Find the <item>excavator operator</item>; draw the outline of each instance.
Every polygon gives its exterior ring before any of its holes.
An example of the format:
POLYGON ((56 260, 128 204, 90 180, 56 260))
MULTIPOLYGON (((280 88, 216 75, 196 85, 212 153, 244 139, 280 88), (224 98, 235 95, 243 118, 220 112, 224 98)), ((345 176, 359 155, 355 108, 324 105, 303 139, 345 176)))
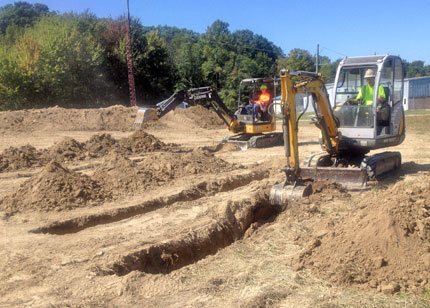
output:
POLYGON ((267 86, 263 84, 260 88, 261 92, 257 100, 255 100, 248 105, 246 109, 247 109, 250 114, 251 109, 252 107, 252 113, 255 119, 255 120, 264 119, 264 115, 268 112, 268 108, 271 101, 271 96, 269 92, 267 92, 267 86))
MULTIPOLYGON (((361 101, 359 100, 363 100, 364 105, 368 106, 372 105, 373 101, 373 95, 375 80, 375 76, 376 76, 373 69, 368 69, 365 73, 365 74, 364 78, 368 81, 366 85, 361 86, 360 90, 356 98, 348 100, 355 103, 361 101)), ((379 103, 384 103, 386 99, 386 96, 383 88, 382 85, 379 85, 378 94, 377 98, 379 103)))

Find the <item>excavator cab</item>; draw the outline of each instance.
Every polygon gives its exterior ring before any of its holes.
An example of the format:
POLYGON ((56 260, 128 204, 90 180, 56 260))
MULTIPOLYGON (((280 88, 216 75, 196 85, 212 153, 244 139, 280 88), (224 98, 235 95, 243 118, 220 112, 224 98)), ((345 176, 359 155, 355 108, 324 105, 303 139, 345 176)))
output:
POLYGON ((364 187, 369 179, 374 179, 400 168, 402 155, 398 152, 383 152, 370 155, 365 155, 372 150, 401 144, 405 137, 405 117, 402 104, 404 68, 400 57, 389 55, 360 57, 346 58, 340 62, 335 80, 334 93, 335 107, 332 111, 328 93, 320 75, 312 72, 281 70, 280 78, 282 91, 283 129, 284 144, 287 163, 281 170, 286 174, 285 182, 276 184, 271 188, 270 199, 273 204, 284 204, 289 200, 308 196, 312 191, 310 182, 317 180, 331 180, 347 186, 364 187), (296 114, 295 96, 304 92, 311 93, 315 112, 313 122, 321 131, 321 144, 324 152, 313 154, 303 160, 303 166, 299 166, 298 125, 296 114))
POLYGON ((334 90, 334 113, 339 123, 339 130, 342 136, 342 140, 339 146, 339 151, 367 153, 371 150, 400 144, 404 139, 405 135, 404 124, 404 111, 402 107, 404 67, 400 57, 389 55, 357 57, 346 58, 340 62, 337 73, 334 90), (370 78, 364 78, 369 71, 374 73, 374 84, 372 90, 367 83, 370 78), (355 101, 360 91, 361 98, 355 101), (366 93, 370 88, 374 93, 366 93), (383 98, 382 102, 378 97, 383 98))
POLYGON ((268 125, 268 130, 264 131, 271 131, 275 130, 274 103, 273 104, 274 99, 280 91, 279 80, 268 78, 249 78, 241 81, 239 90, 238 107, 236 114, 238 117, 239 121, 252 125, 258 124, 263 125, 268 125), (258 104, 262 93, 263 87, 270 98, 269 102, 265 106, 260 109, 260 113, 255 112, 254 105, 258 104))

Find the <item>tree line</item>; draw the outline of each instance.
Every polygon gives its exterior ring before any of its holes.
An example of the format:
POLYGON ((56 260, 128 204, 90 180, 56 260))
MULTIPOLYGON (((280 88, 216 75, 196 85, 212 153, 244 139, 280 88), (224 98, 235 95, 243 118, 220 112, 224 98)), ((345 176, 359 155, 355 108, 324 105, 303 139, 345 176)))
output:
MULTIPOLYGON (((121 103, 128 104, 128 86, 126 52, 126 24, 123 18, 99 18, 90 12, 61 14, 50 11, 45 4, 32 4, 22 1, 0 7, 0 110, 47 107, 55 105, 82 108, 104 106, 121 103)), ((237 99, 239 82, 244 78, 277 76, 280 68, 315 71, 315 58, 309 51, 297 48, 285 55, 282 49, 264 37, 249 30, 230 31, 228 23, 217 20, 207 27, 206 32, 200 34, 190 30, 167 26, 150 27, 142 25, 139 19, 132 18, 131 27, 133 66, 138 104, 153 104, 171 95, 174 91, 203 86, 215 87, 227 106, 234 106, 237 99)), ((332 82, 340 59, 333 62, 327 57, 320 57, 320 71, 326 82, 332 82)), ((423 61, 415 61, 408 64, 408 75, 421 76, 430 74, 430 66, 425 66, 423 61)))

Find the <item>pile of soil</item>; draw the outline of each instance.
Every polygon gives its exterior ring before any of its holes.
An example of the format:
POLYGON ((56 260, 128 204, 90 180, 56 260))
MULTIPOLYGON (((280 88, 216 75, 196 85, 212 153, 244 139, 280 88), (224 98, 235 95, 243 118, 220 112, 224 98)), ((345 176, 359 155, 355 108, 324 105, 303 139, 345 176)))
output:
POLYGON ((80 207, 97 205, 111 197, 110 193, 105 191, 98 183, 87 176, 76 172, 71 171, 61 165, 57 162, 50 162, 42 171, 24 182, 16 192, 11 195, 5 197, 0 204, 1 209, 9 213, 14 213, 26 210, 51 211, 53 210, 58 211, 80 207))
POLYGON ((82 160, 86 158, 85 151, 85 146, 83 143, 79 142, 74 139, 69 137, 65 137, 60 141, 56 143, 51 147, 48 150, 46 154, 47 159, 51 160, 55 160, 61 162, 69 161, 82 160))
POLYGON ((47 159, 44 157, 43 152, 39 151, 31 145, 26 145, 18 148, 14 147, 9 148, 4 150, 0 157, 0 172, 14 171, 32 167, 34 166, 39 167, 43 166, 47 163, 47 159))
POLYGON ((108 154, 111 150, 117 143, 117 139, 116 141, 110 134, 94 134, 89 140, 84 143, 84 147, 87 153, 87 156, 91 158, 95 158, 102 157, 108 154))
POLYGON ((105 159, 104 163, 96 169, 93 176, 95 180, 103 184, 110 191, 115 190, 123 192, 132 192, 139 189, 161 185, 173 179, 191 175, 215 173, 231 170, 235 167, 216 157, 207 151, 201 150, 196 150, 189 153, 171 153, 167 152, 155 153, 144 158, 144 160, 136 164, 120 154, 116 153, 109 154, 105 159))
POLYGON ((335 284, 346 285, 354 285, 365 288, 375 288, 380 291, 389 294, 399 291, 414 291, 424 287, 428 287, 430 274, 430 174, 421 176, 413 182, 399 182, 385 191, 381 190, 362 193, 358 202, 354 205, 352 210, 336 223, 328 224, 328 228, 325 233, 315 237, 309 241, 307 246, 293 264, 297 268, 305 267, 310 269, 319 276, 335 284))
POLYGON ((103 163, 95 169, 93 176, 99 183, 103 183, 107 190, 112 191, 114 195, 125 191, 130 192, 135 191, 143 187, 147 178, 142 169, 137 167, 137 164, 119 153, 111 152, 104 159, 103 163))
POLYGON ((138 154, 157 151, 168 151, 179 148, 173 144, 166 144, 162 142, 154 136, 149 134, 142 130, 138 130, 129 137, 118 140, 114 139, 110 134, 95 134, 87 141, 83 143, 69 137, 64 138, 46 150, 38 150, 30 145, 23 146, 19 148, 10 147, 0 154, 0 172, 14 171, 34 167, 42 167, 52 160, 59 162, 68 162, 87 159, 104 157, 112 151, 125 155, 138 154))
POLYGON ((169 113, 164 117, 161 120, 162 123, 168 121, 178 123, 181 127, 181 125, 185 124, 191 127, 197 128, 212 129, 219 129, 225 127, 225 124, 218 116, 215 111, 208 109, 200 105, 196 105, 185 109, 177 108, 169 113))
POLYGON ((151 152, 163 150, 167 150, 174 145, 168 145, 164 143, 154 136, 145 132, 143 129, 135 131, 130 137, 120 139, 115 150, 120 153, 124 154, 139 153, 151 152))
POLYGON ((54 130, 63 131, 85 130, 92 131, 106 130, 121 131, 127 131, 132 130, 135 116, 137 111, 137 107, 126 107, 118 105, 105 108, 83 109, 69 109, 58 107, 13 111, 6 111, 0 112, 0 131, 4 132, 9 131, 13 132, 42 131, 50 131, 54 130))

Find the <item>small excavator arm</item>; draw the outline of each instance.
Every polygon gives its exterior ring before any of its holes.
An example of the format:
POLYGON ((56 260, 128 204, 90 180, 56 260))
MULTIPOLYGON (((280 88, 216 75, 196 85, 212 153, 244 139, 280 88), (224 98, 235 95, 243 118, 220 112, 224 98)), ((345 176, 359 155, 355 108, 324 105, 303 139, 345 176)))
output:
POLYGON ((307 196, 312 193, 312 187, 309 185, 305 185, 303 179, 321 180, 328 179, 352 186, 362 186, 367 179, 367 175, 359 169, 328 167, 299 167, 299 161, 298 134, 298 124, 296 114, 296 110, 295 95, 302 93, 308 93, 312 95, 315 113, 317 115, 313 118, 313 122, 321 131, 323 142, 322 147, 327 153, 329 158, 336 159, 339 155, 339 144, 341 140, 341 135, 338 129, 337 121, 331 108, 327 92, 324 84, 319 75, 311 72, 293 71, 281 70, 281 102, 283 114, 283 127, 284 145, 287 162, 286 166, 281 169, 286 175, 286 179, 284 183, 274 185, 271 191, 270 199, 273 204, 285 204, 286 200, 295 199, 307 196))
POLYGON ((215 90, 209 87, 203 87, 199 88, 195 88, 187 90, 176 91, 171 97, 159 103, 155 107, 145 107, 139 108, 138 113, 136 117, 135 126, 140 127, 142 123, 159 119, 166 115, 169 112, 174 109, 182 103, 185 102, 191 105, 195 105, 198 103, 208 103, 228 127, 231 132, 236 133, 243 131, 243 127, 240 126, 233 112, 231 112, 223 102, 215 90))
POLYGON ((287 168, 290 174, 288 177, 294 182, 299 176, 300 171, 299 164, 298 135, 298 124, 296 120, 296 95, 302 93, 310 93, 317 104, 314 104, 316 116, 313 120, 315 124, 321 131, 323 138, 323 148, 332 156, 338 155, 338 148, 341 137, 337 128, 337 124, 331 108, 326 89, 319 75, 315 73, 307 72, 281 70, 281 103, 283 107, 283 121, 284 141, 285 151, 287 159, 287 168), (292 77, 298 80, 293 81, 292 77))

